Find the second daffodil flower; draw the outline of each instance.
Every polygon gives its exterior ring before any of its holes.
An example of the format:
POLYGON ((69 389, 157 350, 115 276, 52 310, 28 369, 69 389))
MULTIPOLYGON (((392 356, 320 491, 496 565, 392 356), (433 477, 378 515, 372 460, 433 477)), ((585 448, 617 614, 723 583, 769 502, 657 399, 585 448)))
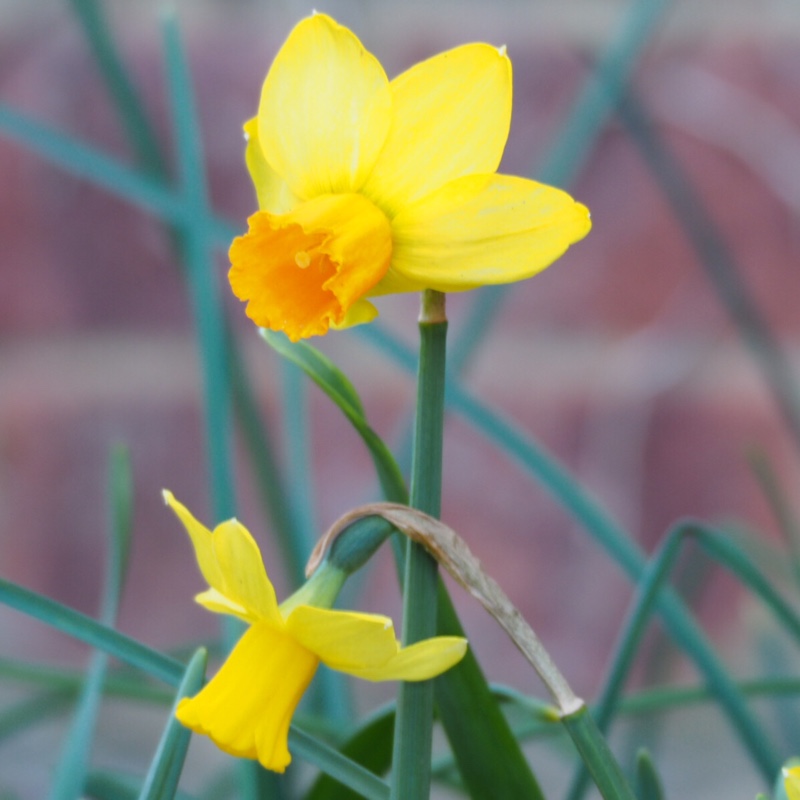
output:
POLYGON ((247 303, 246 313, 257 325, 286 333, 292 341, 370 320, 378 313, 367 297, 428 289, 448 292, 525 279, 545 268, 591 228, 587 209, 560 190, 521 178, 496 174, 508 135, 512 102, 511 65, 505 51, 485 44, 468 44, 429 58, 389 82, 383 68, 353 33, 324 14, 316 14, 298 23, 277 55, 263 85, 257 117, 246 123, 246 162, 255 186, 260 209, 249 218, 249 231, 231 244, 229 278, 234 294, 247 303))
POLYGON ((795 765, 790 767, 784 767, 782 771, 782 775, 784 783, 784 787, 788 800, 800 800, 800 766, 795 765))
POLYGON ((250 625, 214 678, 194 697, 181 700, 175 713, 180 722, 198 733, 207 735, 223 750, 235 756, 257 759, 265 768, 282 773, 291 760, 288 748, 288 730, 296 707, 320 664, 368 680, 424 680, 440 674, 458 662, 466 652, 466 640, 459 637, 436 637, 400 649, 391 620, 383 616, 322 608, 308 602, 332 603, 341 581, 331 591, 308 591, 309 583, 279 606, 273 587, 267 576, 258 546, 248 531, 236 520, 225 521, 210 532, 167 490, 163 498, 183 524, 192 541, 200 570, 210 588, 195 599, 208 610, 238 617, 250 625))

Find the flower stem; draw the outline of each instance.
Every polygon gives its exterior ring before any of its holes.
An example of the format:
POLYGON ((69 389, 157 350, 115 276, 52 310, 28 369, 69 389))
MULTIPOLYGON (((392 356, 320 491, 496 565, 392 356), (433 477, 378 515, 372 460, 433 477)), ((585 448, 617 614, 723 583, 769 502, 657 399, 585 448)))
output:
MULTIPOLYGON (((438 518, 440 513, 447 325, 444 294, 426 289, 422 296, 419 325, 420 331, 420 354, 418 372, 417 405, 412 463, 410 505, 438 518)), ((426 800, 429 796, 433 706, 433 681, 401 684, 398 696, 395 729, 391 793, 392 800, 426 800)), ((436 561, 417 543, 409 540, 407 544, 402 638, 405 645, 436 635, 436 601, 438 581, 436 561)))

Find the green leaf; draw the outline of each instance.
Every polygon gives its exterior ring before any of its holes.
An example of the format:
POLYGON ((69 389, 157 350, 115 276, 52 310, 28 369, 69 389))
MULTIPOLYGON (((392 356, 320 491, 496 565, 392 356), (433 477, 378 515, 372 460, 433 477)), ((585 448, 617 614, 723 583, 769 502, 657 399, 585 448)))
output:
POLYGON ((665 800, 663 788, 655 766, 647 749, 643 748, 638 751, 636 761, 636 791, 638 800, 665 800))
MULTIPOLYGON (((340 749, 341 753, 375 774, 380 775, 387 773, 391 766, 394 728, 394 704, 376 712, 360 724, 355 732, 340 749)), ((330 776, 324 774, 319 777, 306 796, 306 800, 360 800, 360 795, 353 791, 343 788, 341 784, 330 776)))
POLYGON ((68 635, 72 636, 110 654, 123 661, 172 686, 177 686, 183 674, 183 667, 180 662, 104 625, 85 615, 48 598, 0 578, 0 602, 37 619, 68 635))
POLYGON ((636 800, 616 759, 611 752, 606 741, 598 729, 590 712, 585 706, 573 714, 561 718, 597 788, 604 800, 636 800))
MULTIPOLYGON (((502 712, 470 647, 466 655, 459 663, 435 680, 435 701, 459 770, 472 800, 495 800, 499 798, 525 798, 531 800, 543 797, 540 788, 505 717, 502 712)), ((463 636, 464 632, 444 585, 440 583, 438 598, 438 634, 463 636)))
MULTIPOLYGON (((697 522, 687 521, 677 525, 668 532, 662 545, 650 561, 639 583, 634 601, 624 621, 612 658, 611 666, 597 702, 595 713, 600 731, 607 729, 616 711, 620 696, 648 622, 670 574, 676 563, 681 548, 688 540, 696 540, 710 555, 728 568, 764 601, 790 633, 800 640, 800 620, 741 551, 724 535, 697 522)), ((764 729, 753 719, 742 719, 743 738, 750 749, 755 763, 760 764, 779 763, 777 754, 764 729)), ((744 698, 738 687, 724 676, 720 683, 717 676, 710 676, 707 682, 721 704, 729 707, 744 706, 744 698)), ((585 786, 585 773, 578 769, 568 796, 571 800, 581 798, 585 786)))
POLYGON ((389 800, 389 787, 387 783, 367 769, 296 726, 292 724, 289 735, 290 751, 312 763, 346 787, 351 789, 367 800, 389 800))
POLYGON ((207 650, 199 648, 188 664, 183 678, 177 692, 175 703, 171 710, 157 750, 149 769, 139 796, 139 800, 170 800, 175 796, 192 732, 180 723, 175 716, 175 709, 182 698, 196 694, 202 688, 207 664, 207 650))
MULTIPOLYGON (((49 797, 53 800, 76 800, 81 797, 88 769, 97 716, 101 704, 108 663, 108 655, 102 651, 92 655, 85 682, 72 723, 66 735, 60 757, 56 765, 49 797)), ((127 450, 117 447, 112 450, 110 473, 111 518, 105 575, 105 581, 100 618, 104 624, 112 627, 115 623, 124 577, 129 546, 131 521, 131 484, 130 467, 127 450)))
POLYGON ((359 396, 347 377, 321 352, 304 342, 291 343, 285 335, 262 329, 261 336, 274 350, 300 367, 340 409, 358 432, 370 452, 386 500, 402 503, 408 503, 408 496, 402 473, 389 449, 367 422, 359 396))

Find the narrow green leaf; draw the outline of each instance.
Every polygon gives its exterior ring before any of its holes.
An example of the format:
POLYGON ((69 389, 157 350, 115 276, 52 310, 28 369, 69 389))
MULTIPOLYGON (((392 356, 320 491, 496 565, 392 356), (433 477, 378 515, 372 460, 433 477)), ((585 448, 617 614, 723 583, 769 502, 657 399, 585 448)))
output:
POLYGON ((789 498, 765 453, 761 450, 754 450, 749 453, 748 460, 776 519, 780 531, 791 555, 791 565, 796 581, 800 584, 800 520, 789 498))
MULTIPOLYGON (((49 666, 27 661, 17 661, 0 658, 0 677, 38 686, 61 694, 66 698, 74 698, 84 684, 85 676, 81 671, 49 666)), ((173 694, 167 690, 151 683, 148 679, 136 673, 123 673, 119 669, 109 672, 104 687, 105 693, 119 698, 165 705, 172 701, 173 694)))
MULTIPOLYGON (((341 753, 376 775, 386 774, 391 766, 395 715, 393 704, 379 710, 361 723, 355 732, 340 749, 341 753)), ((317 780, 306 795, 305 800, 360 800, 360 795, 353 791, 342 787, 338 782, 328 775, 323 774, 317 780)))
POLYGON ((643 748, 638 751, 636 761, 636 791, 638 800, 665 800, 663 789, 657 770, 647 749, 643 748))
POLYGON ((187 665, 183 679, 179 685, 175 700, 156 752, 139 795, 139 800, 172 800, 177 789, 192 732, 180 723, 175 716, 175 709, 182 698, 196 694, 203 687, 207 662, 207 651, 200 647, 187 665))
POLYGON ((133 484, 129 449, 122 445, 114 445, 110 454, 109 486, 110 504, 110 529, 106 587, 100 619, 110 625, 116 617, 127 571, 130 548, 133 514, 133 484))
POLYGON ((260 333, 263 339, 277 352, 299 366, 336 404, 347 416, 365 418, 365 412, 359 396, 352 384, 342 371, 325 355, 305 341, 291 342, 284 334, 261 328, 260 333))
POLYGON ((262 329, 260 334, 274 350, 300 367, 340 409, 358 432, 370 452, 385 498, 393 502, 408 503, 408 497, 402 473, 389 449, 366 421, 364 410, 357 392, 343 373, 321 352, 304 342, 291 343, 285 335, 262 329))
POLYGON ((306 555, 305 548, 301 549, 302 537, 297 528, 288 499, 285 477, 279 466, 276 449, 255 398, 244 362, 228 325, 228 358, 230 363, 234 408, 244 450, 249 457, 262 505, 270 524, 270 529, 277 540, 287 567, 297 586, 304 573, 306 555))
POLYGON ((180 662, 148 647, 133 639, 110 628, 83 614, 50 599, 8 581, 0 579, 0 603, 33 617, 62 632, 96 647, 170 685, 177 686, 183 673, 183 667, 180 662))
MULTIPOLYGON (((435 701, 460 773, 473 800, 495 800, 499 798, 525 798, 529 800, 541 800, 543 795, 515 737, 489 686, 471 647, 460 662, 435 680, 435 701)), ((441 583, 438 598, 438 634, 443 635, 465 635, 446 588, 441 583)))
POLYGON ((200 132, 188 68, 183 52, 174 13, 163 13, 164 49, 174 136, 180 182, 180 194, 186 209, 186 240, 187 274, 202 368, 207 457, 213 517, 219 521, 235 514, 235 493, 232 480, 230 395, 225 322, 217 285, 211 238, 206 222, 211 215, 200 132))
POLYGON ((304 374, 294 362, 283 358, 280 363, 281 405, 281 415, 285 457, 285 491, 292 516, 295 535, 296 560, 298 568, 295 574, 295 588, 305 581, 304 567, 318 536, 319 528, 315 517, 314 490, 307 391, 309 387, 304 374))
MULTIPOLYGON (((87 779, 85 789, 85 797, 91 800, 137 800, 141 783, 141 776, 135 776, 107 770, 99 770, 91 772, 87 779)), ((174 796, 174 800, 196 800, 193 796, 179 790, 174 796)))
MULTIPOLYGON (((699 523, 689 521, 677 525, 667 533, 664 542, 650 562, 640 582, 630 610, 623 624, 612 658, 611 667, 596 704, 595 716, 600 730, 607 730, 617 707, 622 690, 661 590, 675 566, 680 549, 686 541, 694 539, 715 559, 730 569, 750 588, 763 599, 789 631, 800 641, 800 620, 738 548, 718 533, 699 523)), ((756 723, 747 721, 749 726, 743 730, 756 763, 779 762, 778 756, 763 728, 756 723)), ((744 704, 742 695, 734 684, 723 683, 717 686, 714 675, 709 680, 709 686, 723 703, 744 704)), ((568 796, 572 800, 580 799, 586 786, 585 772, 578 770, 568 796)))
POLYGON ((133 782, 107 772, 92 772, 87 778, 85 789, 85 796, 91 800, 136 800, 139 792, 133 782))
MULTIPOLYGON (((97 716, 100 707, 108 664, 108 655, 104 652, 95 652, 91 658, 84 687, 78 702, 72 724, 68 730, 60 757, 56 765, 49 795, 51 800, 76 800, 81 797, 88 769, 97 716)), ((125 448, 115 447, 111 452, 109 486, 111 500, 105 583, 99 619, 110 628, 115 624, 124 577, 130 538, 131 518, 131 480, 129 459, 125 448)))
POLYGON ((180 224, 184 223, 185 211, 180 200, 168 187, 153 178, 142 175, 135 169, 123 164, 99 151, 47 126, 33 120, 0 103, 0 130, 6 136, 48 161, 62 168, 68 173, 96 184, 169 222, 180 224))
POLYGON ((129 140, 139 162, 146 173, 158 177, 166 175, 166 165, 162 157, 155 133, 144 111, 144 106, 124 65, 116 47, 101 4, 96 0, 71 0, 72 7, 82 25, 96 62, 129 140))
POLYGON ((290 728, 289 741, 290 747, 293 753, 315 765, 331 777, 368 800, 389 800, 389 787, 387 783, 371 772, 296 726, 290 728))
POLYGON ((562 722, 566 728, 604 800, 636 800, 616 759, 611 752, 606 741, 598 729, 591 714, 584 706, 579 712, 562 718, 562 722))

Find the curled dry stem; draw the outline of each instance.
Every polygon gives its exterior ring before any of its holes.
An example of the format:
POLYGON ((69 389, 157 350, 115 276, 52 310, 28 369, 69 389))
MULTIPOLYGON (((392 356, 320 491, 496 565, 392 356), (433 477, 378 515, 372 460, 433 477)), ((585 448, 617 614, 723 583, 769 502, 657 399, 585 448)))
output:
POLYGON ((476 598, 504 629, 535 670, 549 691, 562 717, 575 713, 584 707, 584 701, 576 696, 528 623, 496 582, 485 573, 480 563, 456 532, 438 520, 420 511, 400 504, 388 503, 374 503, 358 507, 339 518, 318 542, 308 562, 306 574, 311 575, 322 561, 329 546, 347 527, 359 519, 371 516, 380 516, 402 533, 420 544, 452 575, 454 579, 476 598))

